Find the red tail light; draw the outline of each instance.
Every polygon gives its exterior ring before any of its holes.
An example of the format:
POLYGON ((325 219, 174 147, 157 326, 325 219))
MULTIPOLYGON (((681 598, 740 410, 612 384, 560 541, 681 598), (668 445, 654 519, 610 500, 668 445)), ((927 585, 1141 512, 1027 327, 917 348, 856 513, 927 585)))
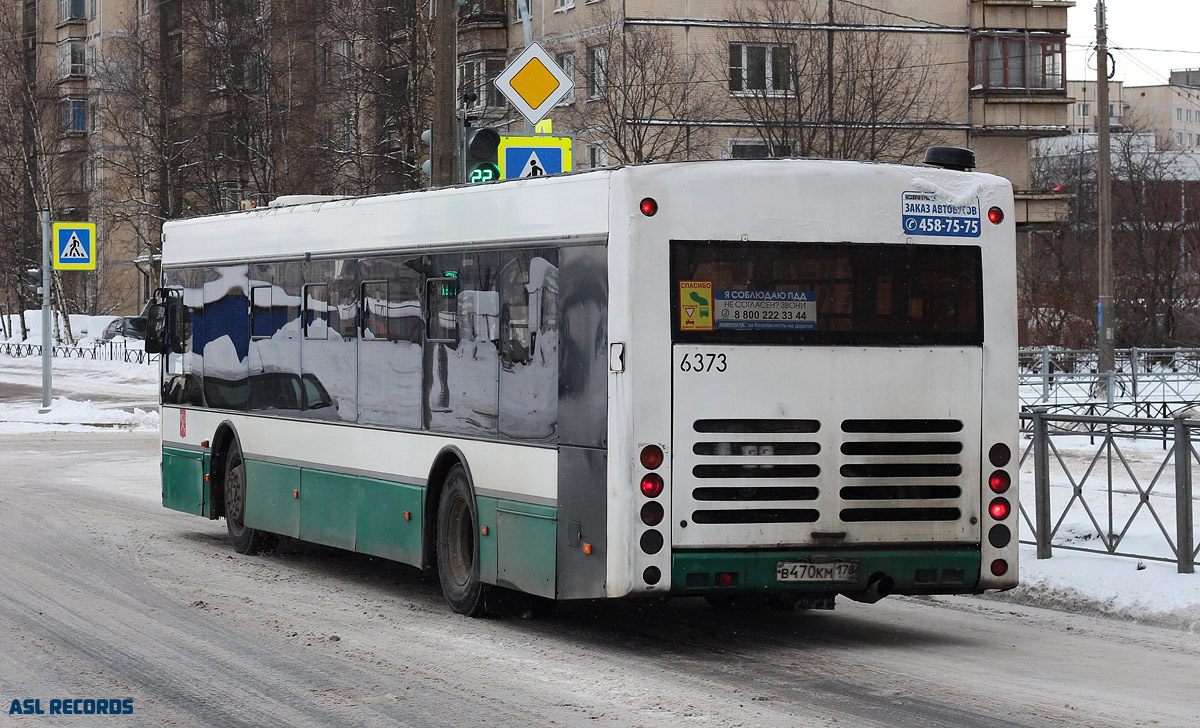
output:
POLYGON ((1010 504, 1008 500, 1004 498, 998 498, 993 500, 989 506, 989 514, 996 520, 1003 520, 1010 514, 1010 504))
POLYGON ((1011 478, 1006 472, 998 470, 992 473, 989 479, 988 483, 991 490, 997 493, 1003 493, 1007 491, 1011 485, 1011 478))
POLYGON ((1006 561, 1002 559, 998 559, 991 562, 990 570, 993 575, 997 577, 1004 576, 1008 570, 1008 565, 1006 561))
POLYGON ((992 207, 988 212, 988 218, 991 223, 999 225, 1004 219, 1004 214, 1001 208, 997 207, 992 207))
POLYGON ((657 497, 662 493, 664 486, 664 482, 661 476, 655 473, 648 473, 642 478, 640 486, 642 492, 646 497, 653 498, 657 497))
POLYGON ((727 572, 723 572, 716 575, 715 581, 717 586, 726 587, 736 585, 737 581, 736 574, 727 572))
POLYGON ((643 467, 649 470, 654 470, 661 466, 664 459, 664 455, 662 449, 656 445, 648 445, 641 450, 640 457, 640 461, 643 467))
POLYGON ((652 198, 647 197, 640 202, 640 212, 647 217, 655 215, 658 210, 658 203, 652 198))

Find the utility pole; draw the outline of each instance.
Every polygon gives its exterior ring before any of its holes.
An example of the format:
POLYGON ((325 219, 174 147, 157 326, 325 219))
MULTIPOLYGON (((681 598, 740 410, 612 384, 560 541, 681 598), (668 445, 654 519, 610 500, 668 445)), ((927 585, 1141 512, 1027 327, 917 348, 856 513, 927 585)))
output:
POLYGON ((1097 93, 1098 171, 1098 348, 1098 373, 1111 373, 1114 369, 1112 236, 1110 130, 1107 30, 1104 0, 1097 2, 1097 64, 1098 78, 1097 93))
POLYGON ((52 283, 51 252, 51 223, 49 210, 42 210, 40 215, 42 235, 42 310, 41 315, 42 337, 42 405, 38 412, 45 414, 51 411, 52 391, 52 332, 51 287, 52 283))
POLYGON ((456 19, 457 7, 454 0, 434 0, 434 103, 431 142, 431 180, 434 187, 454 185, 456 181, 457 130, 456 123, 457 96, 455 89, 456 55, 456 19))
POLYGON ((834 42, 834 0, 828 0, 828 23, 826 56, 827 66, 827 119, 828 123, 827 136, 827 158, 833 158, 834 154, 834 42))

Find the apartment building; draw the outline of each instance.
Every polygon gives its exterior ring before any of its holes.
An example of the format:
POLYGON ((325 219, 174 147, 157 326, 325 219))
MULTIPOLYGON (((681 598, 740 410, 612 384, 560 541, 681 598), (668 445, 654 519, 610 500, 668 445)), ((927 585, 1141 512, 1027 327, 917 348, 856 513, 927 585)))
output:
MULTIPOLYGON (((457 49, 459 98, 471 117, 520 133, 524 125, 491 83, 529 39, 542 42, 575 79, 576 88, 551 115, 557 132, 576 136, 576 168, 661 160, 803 156, 919 162, 926 146, 945 144, 974 148, 981 169, 1010 178, 1016 189, 1020 230, 1055 220, 1066 209, 1064 195, 1035 189, 1030 183, 1029 140, 1067 133, 1071 100, 1064 76, 1067 0, 527 0, 469 0, 460 7, 457 49)), ((428 15, 381 0, 22 0, 33 82, 58 105, 50 133, 57 219, 94 219, 100 226, 99 272, 67 276, 101 311, 136 312, 157 279, 155 259, 162 219, 262 204, 277 194, 357 194, 402 189, 420 183, 421 134, 430 116, 428 15)))
POLYGON ((1200 70, 1171 71, 1168 85, 1126 86, 1124 98, 1132 121, 1140 131, 1154 132, 1158 137, 1160 146, 1182 151, 1200 151, 1200 70))
MULTIPOLYGON (((1098 121, 1103 118, 1098 106, 1098 81, 1067 81, 1067 92, 1072 101, 1068 106, 1068 118, 1067 125, 1072 134, 1096 133, 1098 121)), ((1111 129, 1115 131, 1122 130, 1127 122, 1128 107, 1125 98, 1126 91, 1123 82, 1111 80, 1108 84, 1108 116, 1111 129)))
POLYGON ((526 34, 545 45, 576 80, 576 89, 553 114, 557 131, 576 135, 579 166, 662 159, 802 155, 916 162, 931 144, 965 145, 976 151, 980 169, 1006 176, 1016 187, 1021 228, 1053 221, 1065 211, 1065 196, 1031 188, 1029 143, 1032 139, 1068 133, 1069 96, 1064 74, 1067 9, 1075 3, 1065 0, 873 0, 853 3, 840 0, 624 0, 530 0, 528 32, 522 23, 521 0, 470 0, 458 31, 462 89, 477 89, 474 113, 487 120, 512 119, 512 114, 491 91, 491 80, 524 45, 526 34), (856 105, 846 100, 855 93, 879 100, 884 108, 856 105))

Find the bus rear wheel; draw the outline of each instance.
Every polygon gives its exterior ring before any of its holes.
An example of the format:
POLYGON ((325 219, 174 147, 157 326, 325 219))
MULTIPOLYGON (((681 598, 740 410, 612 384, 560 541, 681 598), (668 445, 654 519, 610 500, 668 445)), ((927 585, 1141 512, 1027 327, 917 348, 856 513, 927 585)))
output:
POLYGON ((239 445, 234 441, 226 458, 226 467, 224 477, 224 506, 227 529, 231 543, 237 552, 244 554, 254 554, 273 547, 276 541, 274 535, 244 526, 247 480, 244 460, 239 445))
POLYGON ((451 468, 446 477, 440 497, 437 515, 437 568, 442 591, 448 603, 455 612, 468 616, 479 616, 484 612, 486 589, 480 578, 479 569, 478 517, 472 488, 464 467, 460 464, 451 468))

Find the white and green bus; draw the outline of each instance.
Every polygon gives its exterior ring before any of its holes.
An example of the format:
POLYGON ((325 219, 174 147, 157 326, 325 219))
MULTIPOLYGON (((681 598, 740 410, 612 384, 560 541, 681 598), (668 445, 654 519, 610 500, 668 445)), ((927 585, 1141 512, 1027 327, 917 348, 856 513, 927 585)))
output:
POLYGON ((696 594, 719 604, 831 605, 836 594, 870 602, 888 594, 976 593, 1017 584, 1015 235, 1011 185, 999 177, 949 169, 801 160, 729 160, 620 167, 570 175, 352 199, 288 200, 268 208, 172 222, 164 226, 163 281, 151 318, 150 348, 162 347, 162 494, 165 507, 227 521, 230 540, 242 554, 260 550, 281 535, 436 569, 449 606, 465 615, 485 612, 491 597, 517 592, 555 600, 696 594))

